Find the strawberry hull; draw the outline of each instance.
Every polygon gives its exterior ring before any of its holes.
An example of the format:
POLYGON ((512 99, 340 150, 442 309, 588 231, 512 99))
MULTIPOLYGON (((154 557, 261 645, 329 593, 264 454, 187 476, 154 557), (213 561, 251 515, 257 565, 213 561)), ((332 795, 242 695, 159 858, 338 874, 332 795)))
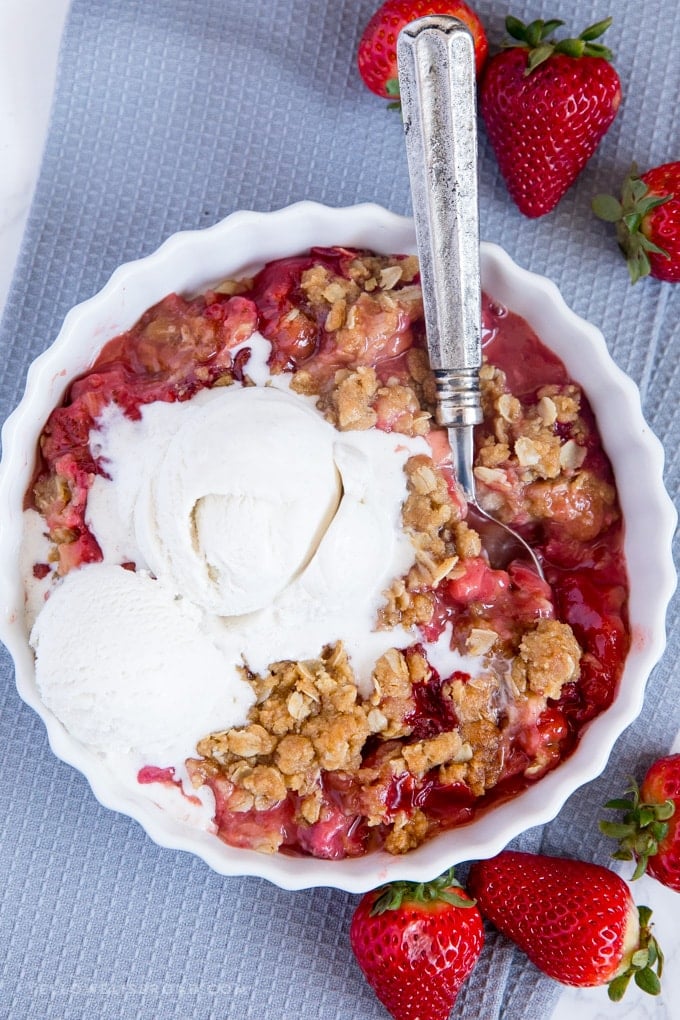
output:
POLYGON ((484 945, 484 929, 479 911, 449 872, 432 882, 424 884, 396 883, 368 893, 362 900, 354 913, 350 927, 350 944, 360 968, 379 999, 395 1020, 447 1020, 461 988, 476 964, 484 945))
POLYGON ((661 248, 662 252, 649 251, 650 275, 660 280, 675 283, 680 282, 680 163, 676 162, 656 167, 642 175, 641 180, 647 185, 649 196, 664 198, 663 203, 643 219, 641 226, 642 231, 650 242, 661 248))
POLYGON ((670 801, 673 806, 673 812, 667 820, 667 833, 659 842, 657 852, 650 856, 647 863, 647 873, 672 890, 680 893, 680 753, 659 759, 649 768, 640 788, 640 796, 644 803, 655 805, 670 801))
POLYGON ((592 209, 599 218, 616 225, 616 234, 619 247, 627 262, 632 284, 647 275, 672 283, 680 282, 680 162, 672 162, 656 167, 639 176, 635 162, 623 183, 620 201, 611 195, 597 194, 592 201, 592 209))
MULTIPOLYGON (((480 111, 501 172, 513 201, 526 217, 535 218, 549 213, 567 192, 597 148, 617 114, 622 96, 619 76, 609 61, 601 56, 590 56, 580 37, 582 56, 573 56, 559 51, 559 43, 546 43, 551 52, 538 58, 540 47, 534 42, 525 42, 523 27, 512 33, 523 42, 494 56, 487 64, 480 88, 480 111)), ((544 22, 533 22, 543 30, 544 22)))
POLYGON ((598 865, 578 860, 505 850, 495 858, 473 863, 468 878, 468 888, 475 897, 482 915, 525 952, 531 961, 548 976, 563 984, 578 987, 608 986, 609 999, 617 1002, 623 997, 631 980, 646 993, 658 996, 664 957, 652 933, 651 912, 647 907, 637 907, 626 882, 612 871, 598 865))
POLYGON ((625 968, 638 942, 639 928, 636 908, 626 883, 611 871, 585 862, 506 851, 495 859, 474 863, 469 874, 468 887, 484 917, 521 948, 537 967, 561 983, 579 987, 597 986, 608 983, 625 968))

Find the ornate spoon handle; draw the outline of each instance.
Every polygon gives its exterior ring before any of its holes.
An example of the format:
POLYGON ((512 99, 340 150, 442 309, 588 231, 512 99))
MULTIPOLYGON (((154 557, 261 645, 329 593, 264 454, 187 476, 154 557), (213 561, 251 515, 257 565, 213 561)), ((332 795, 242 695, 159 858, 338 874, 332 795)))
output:
POLYGON ((479 248, 475 66, 473 39, 463 22, 447 16, 432 16, 415 21, 402 30, 397 46, 401 100, 422 285, 429 354, 438 389, 437 423, 450 429, 454 469, 467 496, 474 498, 472 471, 472 427, 482 420, 479 377, 481 362, 481 294, 479 248))

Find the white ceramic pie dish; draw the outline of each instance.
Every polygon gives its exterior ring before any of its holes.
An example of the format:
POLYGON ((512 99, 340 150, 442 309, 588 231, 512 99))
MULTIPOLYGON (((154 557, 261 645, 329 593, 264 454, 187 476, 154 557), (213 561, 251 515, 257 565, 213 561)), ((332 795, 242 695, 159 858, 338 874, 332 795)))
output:
POLYGON ((305 201, 272 213, 238 212, 208 229, 175 234, 150 256, 119 268, 101 292, 70 311, 54 344, 31 365, 24 397, 3 428, 3 458, 0 467, 0 635, 15 660, 18 693, 43 718, 53 752, 85 775, 100 803, 136 819, 159 845, 194 853, 220 874, 261 876, 289 890, 327 885, 358 893, 395 878, 424 880, 452 864, 497 853, 520 832, 553 819, 569 796, 603 770, 616 740, 641 710, 646 682, 665 645, 665 612, 676 582, 670 546, 677 515, 662 483, 663 449, 643 419, 637 387, 612 361, 600 332, 569 310, 552 282, 519 268, 499 246, 482 244, 482 286, 491 297, 525 318, 544 342, 563 360, 571 376, 583 386, 595 411, 604 444, 613 465, 625 521, 625 550, 631 586, 630 612, 633 640, 619 691, 611 707, 587 726, 572 757, 513 800, 490 809, 465 826, 448 832, 402 857, 379 853, 338 862, 264 854, 228 847, 212 834, 188 827, 166 813, 143 794, 121 784, 96 754, 73 739, 39 699, 35 684, 33 654, 29 646, 23 612, 24 594, 17 553, 21 541, 23 499, 32 477, 34 452, 40 431, 52 408, 60 402, 68 382, 90 365, 105 341, 133 325, 143 311, 171 291, 192 294, 227 276, 248 275, 267 260, 302 252, 313 245, 363 246, 383 253, 416 251, 412 221, 370 204, 336 210, 305 201))

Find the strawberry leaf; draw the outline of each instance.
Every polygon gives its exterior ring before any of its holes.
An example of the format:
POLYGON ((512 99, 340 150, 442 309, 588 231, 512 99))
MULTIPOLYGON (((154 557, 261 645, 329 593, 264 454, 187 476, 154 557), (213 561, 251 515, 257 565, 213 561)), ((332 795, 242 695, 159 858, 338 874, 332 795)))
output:
POLYGON ((613 17, 608 17, 608 18, 594 24, 585 29, 580 35, 580 38, 585 41, 591 41, 601 36, 611 25, 613 21, 613 17))
POLYGON ((469 908, 475 905, 475 901, 466 896, 459 895, 455 890, 463 888, 454 876, 454 869, 450 868, 437 878, 429 882, 416 883, 407 881, 399 881, 391 883, 381 888, 371 910, 371 915, 375 916, 391 910, 399 910, 404 903, 425 905, 436 901, 443 901, 453 906, 469 908))
POLYGON ((602 59, 609 61, 613 61, 613 54, 612 50, 603 44, 591 43, 586 43, 584 50, 584 55, 602 59))
POLYGON ((473 905, 470 899, 457 895, 452 890, 445 890, 440 892, 437 898, 446 902, 454 906, 467 908, 473 905))
MULTIPOLYGON (((622 218, 623 210, 622 204, 613 196, 606 194, 597 194, 592 200, 591 206, 596 216, 601 219, 607 222, 616 223, 622 218)), ((633 806, 631 802, 621 799, 606 802, 605 807, 615 809, 625 810, 633 806)))
POLYGON ((635 834, 635 825, 631 823, 623 823, 602 821, 599 824, 600 831, 608 837, 620 840, 635 834))
POLYGON ((639 811, 639 823, 641 827, 647 827, 655 820, 656 816, 654 809, 648 805, 641 805, 639 811))
POLYGON ((668 820, 675 814, 676 806, 674 801, 670 798, 656 806, 656 815, 657 819, 664 821, 668 820))
POLYGON ((626 209, 631 208, 635 203, 632 190, 633 186, 633 181, 636 179, 632 173, 623 181, 621 196, 621 203, 626 209))
POLYGON ((635 261, 637 265, 637 277, 638 279, 648 275, 651 271, 651 264, 648 257, 644 251, 640 249, 637 254, 635 261))
POLYGON ((647 185, 640 179, 639 178, 631 180, 631 194, 634 202, 638 202, 646 196, 647 192, 647 185))
MULTIPOLYGON (((631 881, 635 881, 642 877, 642 876, 646 871, 648 860, 648 856, 643 854, 638 857, 637 864, 631 877, 631 881)), ((629 859, 633 859, 634 856, 632 852, 629 859)))
POLYGON ((505 29, 511 37, 519 41, 526 42, 526 27, 522 21, 515 17, 508 15, 505 21, 505 29))
POLYGON ((583 56, 585 51, 586 45, 582 39, 565 39, 559 43, 554 47, 555 51, 576 58, 583 56))
POLYGON ((565 23, 560 20, 555 19, 544 22, 543 31, 543 38, 546 38, 550 35, 560 27, 562 27, 565 23))
MULTIPOLYGON (((672 260, 671 254, 652 239, 657 236, 653 213, 655 209, 672 199, 673 195, 650 192, 647 183, 638 174, 637 166, 634 162, 622 186, 620 202, 612 196, 596 195, 590 204, 595 214, 606 222, 615 223, 618 243, 627 260, 630 279, 633 284, 643 277, 652 274, 652 265, 649 254, 672 260)), ((629 813, 623 820, 631 821, 639 828, 644 828, 652 824, 649 814, 640 816, 640 811, 648 806, 641 804, 638 786, 633 782, 628 792, 633 793, 634 801, 630 808, 621 798, 618 805, 612 802, 607 806, 629 813)), ((658 805, 653 805, 655 819, 659 819, 658 805)))
POLYGON ((639 210, 643 216, 653 209, 658 207, 666 203, 675 197, 673 194, 661 196, 648 195, 646 194, 638 200, 638 206, 639 210))
POLYGON ((634 953, 631 959, 631 963, 633 967, 640 969, 647 967, 649 962, 649 952, 646 948, 638 950, 634 953))
POLYGON ((577 59, 584 56, 596 57, 606 60, 612 60, 612 53, 606 46, 592 41, 601 35, 611 23, 611 18, 589 27, 577 37, 571 37, 557 41, 552 38, 553 33, 565 23, 560 19, 547 20, 537 19, 525 25, 522 21, 512 16, 507 16, 505 22, 506 32, 516 43, 504 42, 505 46, 519 45, 528 48, 529 54, 525 76, 530 74, 539 66, 549 59, 553 53, 563 54, 577 59))
POLYGON ((652 995, 659 995, 661 991, 661 987, 659 979, 656 973, 648 967, 636 972, 634 976, 635 983, 644 991, 652 995))
POLYGON ((555 47, 551 44, 547 43, 546 44, 538 45, 530 51, 527 67, 524 73, 526 77, 541 64, 545 62, 555 51, 555 47))
MULTIPOLYGON (((621 798, 616 798, 606 802, 604 806, 605 808, 617 810, 624 810, 624 811, 632 809, 635 805, 632 800, 621 798)), ((603 196, 596 196, 596 198, 601 197, 605 199, 610 199, 613 197, 605 195, 603 196)), ((615 199, 612 200, 620 209, 620 203, 615 199)), ((596 202, 594 198, 592 202, 596 202)))
POLYGON ((649 994, 658 995, 661 989, 660 982, 663 966, 663 955, 656 941, 651 932, 650 921, 652 912, 647 906, 640 906, 638 910, 640 929, 638 948, 634 951, 626 970, 615 978, 609 983, 608 992, 611 1001, 619 1001, 624 995, 632 976, 639 988, 649 994))
POLYGON ((653 966, 656 962, 658 958, 657 944, 655 939, 651 939, 649 944, 648 951, 648 965, 653 966))
POLYGON ((651 265, 645 252, 641 248, 628 259, 629 276, 633 285, 645 276, 649 275, 651 269, 651 265))
POLYGON ((631 977, 631 973, 625 973, 611 981, 608 986, 608 995, 611 1001, 618 1002, 623 998, 629 984, 631 977))
POLYGON ((664 840, 668 833, 669 827, 667 822, 655 821, 651 827, 651 832, 654 839, 658 842, 664 840))
POLYGON ((654 253, 660 255, 665 258, 671 258, 670 254, 664 249, 657 245, 644 235, 641 235, 639 239, 640 247, 646 252, 654 253))
POLYGON ((526 41, 531 48, 537 47, 542 41, 544 37, 543 33, 544 23, 542 20, 535 20, 526 27, 526 41))
POLYGON ((625 214, 622 218, 622 221, 631 234, 636 233, 639 229, 641 221, 641 215, 636 211, 625 214))

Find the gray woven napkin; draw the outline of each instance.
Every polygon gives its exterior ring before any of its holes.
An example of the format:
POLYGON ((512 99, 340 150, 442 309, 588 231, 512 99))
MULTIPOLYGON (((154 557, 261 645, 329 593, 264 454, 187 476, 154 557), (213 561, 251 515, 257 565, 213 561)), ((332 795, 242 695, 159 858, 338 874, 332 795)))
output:
MULTIPOLYGON (((62 47, 57 90, 42 171, 0 337, 0 408, 3 419, 20 398, 28 363, 53 340, 68 308, 98 290, 118 263, 151 252, 170 232, 211 224, 238 207, 268 210, 308 197, 334 206, 374 200, 399 213, 411 211, 400 121, 362 87, 353 63, 356 43, 378 0, 74 0, 62 47)), ((81 776, 51 755, 41 722, 16 696, 10 659, 3 649, 1 662, 0 784, 0 1017, 72 1020, 82 1017, 173 1020, 313 1018, 371 1020, 387 1016, 366 985, 350 953, 346 931, 357 897, 326 888, 290 894, 258 879, 222 879, 194 857, 156 847, 135 822, 101 808, 81 776)), ((591 194, 617 184, 634 156, 645 167, 677 157, 680 7, 654 0, 645 4, 646 23, 664 25, 662 34, 626 32, 631 3, 576 0, 567 13, 576 32, 612 12, 616 20, 608 35, 625 88, 625 105, 596 156, 555 212, 535 223, 524 219, 512 205, 481 133, 481 235, 504 246, 520 264, 555 279, 572 308, 602 328, 616 361, 640 384, 647 418, 667 448, 667 487, 677 494, 679 471, 678 369, 673 343, 680 314, 680 289, 650 281, 631 288, 608 230, 588 213, 591 194)), ((645 710, 617 745, 604 777, 574 795, 554 823, 526 834, 516 845, 605 861, 609 850, 598 837, 596 823, 601 803, 626 777, 668 747, 680 725, 679 688, 671 667, 679 658, 676 599, 670 612, 671 647, 650 680, 645 710)), ((484 955, 451 1015, 457 1018, 547 1020, 560 992, 502 938, 490 932, 484 955)), ((500 41, 506 5, 483 0, 476 4, 493 38, 500 41)), ((557 5, 517 0, 512 12, 525 18, 555 16, 557 5)))

